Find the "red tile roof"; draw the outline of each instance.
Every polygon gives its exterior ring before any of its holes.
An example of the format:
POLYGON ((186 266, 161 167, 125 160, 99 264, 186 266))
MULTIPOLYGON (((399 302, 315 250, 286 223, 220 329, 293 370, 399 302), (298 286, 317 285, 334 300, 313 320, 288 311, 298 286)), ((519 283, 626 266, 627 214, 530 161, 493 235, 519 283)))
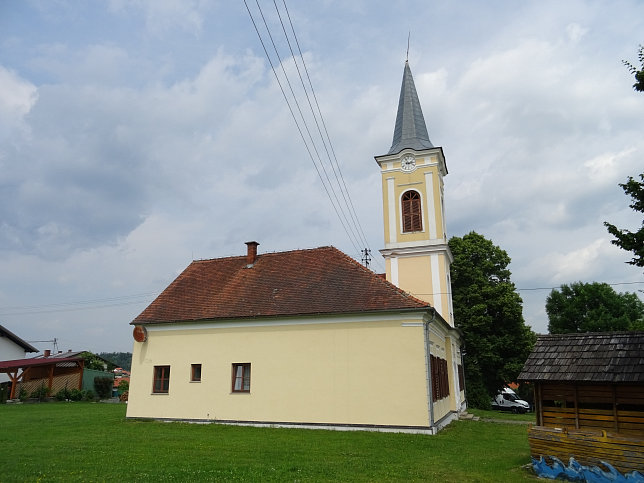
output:
POLYGON ((429 304, 413 297, 380 277, 334 247, 323 247, 315 249, 260 254, 252 266, 248 268, 246 256, 193 261, 131 324, 238 318, 353 313, 395 310, 425 310, 430 308, 429 304))

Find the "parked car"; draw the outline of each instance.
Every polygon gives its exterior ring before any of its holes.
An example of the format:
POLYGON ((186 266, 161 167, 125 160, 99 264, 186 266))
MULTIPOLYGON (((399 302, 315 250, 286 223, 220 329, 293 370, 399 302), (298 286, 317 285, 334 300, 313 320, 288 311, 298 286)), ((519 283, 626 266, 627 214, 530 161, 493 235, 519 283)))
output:
POLYGON ((510 411, 514 413, 527 413, 530 409, 530 404, 527 402, 519 398, 514 391, 508 388, 505 388, 497 394, 491 402, 492 408, 493 410, 510 411))

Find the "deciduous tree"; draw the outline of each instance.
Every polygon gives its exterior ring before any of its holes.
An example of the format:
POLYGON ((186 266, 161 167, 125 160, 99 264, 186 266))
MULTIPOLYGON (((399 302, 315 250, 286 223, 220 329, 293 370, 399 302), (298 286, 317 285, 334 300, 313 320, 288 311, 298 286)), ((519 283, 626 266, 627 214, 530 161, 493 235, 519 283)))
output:
POLYGON ((634 76, 636 81, 633 87, 636 91, 644 91, 644 46, 640 45, 638 51, 638 57, 640 64, 640 69, 633 65, 629 62, 624 60, 622 62, 626 65, 629 70, 634 76))
MULTIPOLYGON (((627 262, 627 263, 641 267, 644 267, 644 219, 639 230, 634 232, 624 229, 620 229, 613 225, 607 222, 603 224, 608 228, 608 232, 617 238, 610 242, 627 251, 632 251, 634 255, 633 259, 627 262)), ((641 182, 629 176, 627 183, 620 184, 625 193, 631 196, 632 202, 629 206, 634 210, 644 214, 644 173, 639 175, 641 182)))
POLYGON ((516 291, 508 267, 511 259, 506 252, 478 233, 472 232, 461 238, 456 237, 450 238, 449 245, 454 258, 451 268, 451 276, 455 323, 464 333, 466 354, 464 358, 466 385, 469 404, 475 407, 489 408, 491 396, 506 383, 515 381, 536 340, 536 335, 525 323, 522 313, 522 300, 516 291))
POLYGON ((560 289, 553 289, 546 300, 546 310, 549 320, 548 328, 551 334, 637 330, 644 330, 644 304, 635 293, 617 293, 609 284, 596 282, 590 283, 575 282, 569 285, 562 285, 560 289))

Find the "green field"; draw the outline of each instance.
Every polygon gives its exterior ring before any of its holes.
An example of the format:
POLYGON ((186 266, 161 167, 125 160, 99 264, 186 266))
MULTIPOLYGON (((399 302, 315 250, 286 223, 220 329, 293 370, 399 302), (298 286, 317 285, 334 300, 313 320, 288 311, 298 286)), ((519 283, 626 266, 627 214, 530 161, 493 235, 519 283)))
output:
POLYGON ((450 482, 535 481, 522 466, 530 462, 526 425, 457 421, 435 436, 388 433, 241 427, 230 426, 131 421, 125 419, 126 405, 87 402, 0 405, 0 482, 30 481, 267 481, 433 481, 450 482))

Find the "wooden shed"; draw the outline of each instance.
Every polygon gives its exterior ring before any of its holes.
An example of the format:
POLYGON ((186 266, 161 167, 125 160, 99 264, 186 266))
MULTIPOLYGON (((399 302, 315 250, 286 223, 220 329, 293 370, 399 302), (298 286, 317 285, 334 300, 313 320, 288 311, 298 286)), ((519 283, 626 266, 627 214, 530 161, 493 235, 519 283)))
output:
POLYGON ((572 455, 580 464, 596 466, 603 460, 623 472, 644 469, 644 332, 598 333, 546 335, 540 336, 518 379, 534 384, 536 425, 529 430, 531 453, 534 458, 554 456, 566 462, 572 455))

